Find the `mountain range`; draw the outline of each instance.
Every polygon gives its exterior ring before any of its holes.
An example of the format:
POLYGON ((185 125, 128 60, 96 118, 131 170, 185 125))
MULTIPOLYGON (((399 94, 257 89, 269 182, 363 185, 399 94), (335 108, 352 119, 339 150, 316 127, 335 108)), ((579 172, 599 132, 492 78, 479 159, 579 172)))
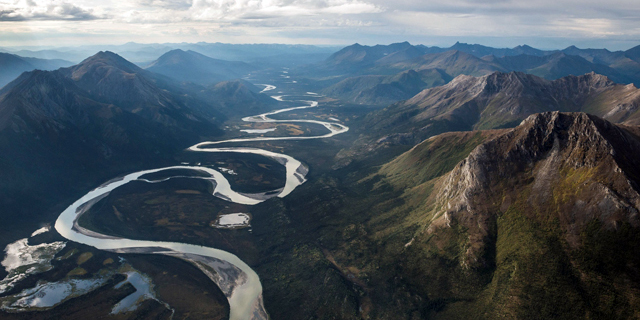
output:
POLYGON ((451 131, 513 127, 532 114, 546 111, 588 112, 616 122, 634 125, 640 124, 640 91, 632 84, 627 85, 617 84, 604 76, 593 73, 577 76, 570 76, 551 81, 532 75, 519 72, 502 73, 496 72, 482 77, 460 75, 444 86, 426 89, 409 99, 373 112, 367 116, 366 123, 371 130, 382 143, 388 142, 414 144, 436 134, 451 131))
POLYGON ((440 84, 442 80, 452 79, 459 75, 483 76, 497 71, 504 72, 519 71, 539 76, 549 80, 553 80, 570 75, 580 75, 592 72, 604 75, 618 83, 627 84, 640 82, 640 61, 635 53, 639 49, 635 48, 625 51, 611 52, 607 50, 583 49, 572 47, 555 51, 542 51, 525 46, 521 46, 511 49, 498 49, 476 45, 457 44, 449 48, 440 48, 417 46, 405 42, 383 46, 379 45, 371 47, 356 44, 343 48, 324 61, 307 70, 298 71, 301 75, 329 81, 330 88, 326 89, 325 94, 355 103, 384 105, 396 97, 397 101, 410 98, 409 90, 404 90, 405 94, 389 95, 389 99, 378 99, 375 87, 380 84, 372 81, 370 75, 391 75, 404 72, 408 70, 421 71, 430 70, 433 76, 421 86, 422 90, 440 84), (349 91, 350 95, 342 94, 349 91))
POLYGON ((448 74, 438 69, 427 69, 417 71, 409 70, 393 75, 371 75, 347 78, 322 90, 321 93, 327 96, 339 98, 343 100, 360 104, 375 105, 387 105, 402 100, 408 99, 426 88, 443 85, 447 83, 451 80, 448 74))
POLYGON ((199 43, 140 43, 130 42, 119 45, 86 45, 70 47, 58 47, 43 49, 38 47, 34 48, 0 48, 0 51, 19 55, 44 59, 61 59, 78 62, 98 51, 110 51, 118 54, 130 61, 137 63, 145 64, 155 60, 164 53, 177 49, 187 51, 191 50, 207 56, 230 61, 258 62, 262 65, 269 64, 274 64, 278 65, 291 63, 298 64, 312 63, 324 59, 341 47, 333 46, 294 45, 282 44, 238 44, 197 42, 199 43))

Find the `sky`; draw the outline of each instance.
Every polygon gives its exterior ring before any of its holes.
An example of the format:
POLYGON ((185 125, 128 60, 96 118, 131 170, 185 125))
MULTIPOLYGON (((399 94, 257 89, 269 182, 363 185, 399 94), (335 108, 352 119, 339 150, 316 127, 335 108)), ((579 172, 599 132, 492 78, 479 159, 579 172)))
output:
POLYGON ((625 50, 640 44, 640 1, 634 0, 383 0, 130 0, 126 1, 104 0, 0 0, 0 47, 25 46, 76 46, 88 44, 122 44, 128 42, 151 43, 185 42, 271 43, 331 45, 346 45, 356 43, 369 45, 408 41, 415 44, 450 46, 457 41, 499 47, 510 47, 526 44, 543 49, 561 49, 573 44, 583 48, 607 48, 611 50, 625 50))

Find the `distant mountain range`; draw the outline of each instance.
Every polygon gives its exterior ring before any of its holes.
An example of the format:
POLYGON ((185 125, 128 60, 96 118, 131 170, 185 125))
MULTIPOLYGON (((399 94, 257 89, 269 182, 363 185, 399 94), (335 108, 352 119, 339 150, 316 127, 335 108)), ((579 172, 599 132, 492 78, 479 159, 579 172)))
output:
POLYGON ((14 54, 0 53, 0 88, 1 88, 19 76, 22 72, 31 71, 36 69, 43 70, 54 70, 63 67, 68 67, 74 63, 65 60, 55 59, 43 59, 22 57, 14 54))
POLYGON ((417 46, 405 42, 385 46, 379 45, 370 47, 357 44, 344 48, 314 67, 297 71, 300 75, 318 79, 333 79, 333 84, 324 91, 326 95, 362 104, 383 104, 410 98, 411 89, 393 94, 387 89, 381 87, 382 92, 375 87, 380 84, 363 75, 391 75, 411 70, 421 72, 431 69, 431 81, 424 81, 422 89, 441 84, 442 80, 452 79, 459 75, 483 76, 498 71, 502 72, 519 71, 539 76, 549 80, 553 80, 570 75, 581 75, 592 72, 605 75, 615 82, 624 84, 640 82, 640 46, 626 51, 611 52, 605 49, 579 49, 572 46, 563 50, 551 51, 544 51, 525 46, 520 46, 510 49, 499 49, 482 46, 457 43, 449 48, 417 46), (378 98, 387 94, 387 98, 378 98), (342 94, 349 91, 349 95, 342 94))
POLYGON ((111 51, 117 53, 128 60, 137 63, 148 63, 155 60, 160 56, 172 50, 179 49, 186 51, 194 51, 213 58, 225 60, 251 62, 259 62, 261 66, 276 64, 297 64, 314 63, 324 59, 341 48, 337 46, 292 45, 282 44, 235 44, 199 42, 195 43, 177 43, 147 44, 130 42, 122 45, 90 45, 70 47, 61 47, 46 49, 33 49, 29 48, 16 50, 11 48, 0 48, 0 51, 16 54, 22 56, 34 57, 44 59, 63 59, 78 62, 98 51, 111 51))

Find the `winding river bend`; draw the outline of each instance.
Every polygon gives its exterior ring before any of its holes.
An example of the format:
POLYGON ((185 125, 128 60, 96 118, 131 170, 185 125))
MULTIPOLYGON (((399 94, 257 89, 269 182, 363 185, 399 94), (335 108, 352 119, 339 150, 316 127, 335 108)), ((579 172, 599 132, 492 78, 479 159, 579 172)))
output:
MULTIPOLYGON (((321 125, 328 129, 329 133, 317 136, 241 138, 218 141, 207 141, 191 146, 188 150, 195 152, 217 152, 250 153, 272 158, 284 166, 286 170, 286 179, 285 186, 276 190, 269 190, 262 193, 240 193, 232 190, 228 181, 219 171, 207 167, 197 166, 174 166, 134 172, 112 180, 91 191, 65 209, 57 219, 55 227, 60 234, 69 240, 94 247, 103 250, 120 253, 135 253, 160 254, 180 258, 190 262, 196 266, 203 272, 220 288, 227 298, 230 306, 230 320, 261 319, 269 319, 263 304, 262 287, 258 275, 245 263, 235 255, 219 249, 183 243, 126 239, 102 234, 84 228, 78 224, 79 217, 91 208, 97 202, 109 195, 111 191, 132 181, 144 181, 150 183, 155 183, 178 177, 170 177, 159 180, 150 180, 143 177, 148 174, 173 169, 186 169, 203 173, 207 176, 191 176, 187 178, 209 180, 214 186, 213 195, 226 201, 248 205, 254 205, 273 197, 284 197, 290 194, 295 188, 304 183, 308 168, 298 160, 290 156, 261 149, 245 147, 230 147, 224 148, 211 146, 227 143, 286 140, 318 139, 330 137, 348 131, 348 127, 338 123, 313 120, 276 120, 268 117, 271 115, 296 110, 317 107, 319 102, 311 100, 300 100, 308 105, 297 107, 282 109, 242 119, 247 122, 287 122, 310 123, 321 125)), ((265 85, 263 93, 276 89, 274 85, 265 85)), ((273 96, 276 100, 283 101, 281 96, 273 96)), ((312 97, 316 94, 307 94, 312 97)))

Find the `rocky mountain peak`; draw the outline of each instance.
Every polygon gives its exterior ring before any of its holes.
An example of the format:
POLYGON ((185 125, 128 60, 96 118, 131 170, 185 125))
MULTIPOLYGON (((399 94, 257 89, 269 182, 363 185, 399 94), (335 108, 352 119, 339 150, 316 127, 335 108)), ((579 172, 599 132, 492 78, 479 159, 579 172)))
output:
POLYGON ((515 207, 531 219, 558 219, 570 246, 579 247, 579 234, 590 221, 597 219, 610 229, 614 229, 621 223, 629 223, 634 226, 640 226, 640 196, 637 182, 639 162, 636 158, 640 147, 639 137, 622 128, 602 119, 583 113, 546 112, 529 116, 519 126, 504 134, 478 146, 445 177, 437 196, 437 221, 431 225, 428 232, 437 232, 438 227, 451 227, 457 223, 468 229, 469 243, 463 263, 469 267, 482 267, 486 262, 483 257, 492 237, 492 226, 500 214, 515 207), (522 194, 529 195, 523 199, 522 194))
POLYGON ((113 52, 107 51, 101 51, 84 60, 77 65, 69 68, 73 79, 77 81, 92 73, 98 73, 103 74, 111 72, 115 70, 131 74, 139 72, 142 69, 113 52))

